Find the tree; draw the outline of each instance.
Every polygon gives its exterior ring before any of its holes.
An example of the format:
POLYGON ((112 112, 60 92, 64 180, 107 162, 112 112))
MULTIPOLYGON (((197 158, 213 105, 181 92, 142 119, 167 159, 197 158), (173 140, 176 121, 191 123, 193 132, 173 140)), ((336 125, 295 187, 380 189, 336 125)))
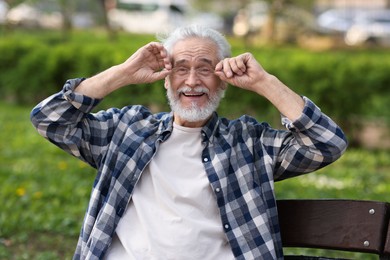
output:
POLYGON ((108 19, 108 11, 115 7, 116 1, 114 0, 98 0, 99 4, 101 12, 102 12, 103 24, 107 31, 110 38, 110 39, 114 39, 116 35, 115 34, 114 30, 112 29, 108 19))
POLYGON ((67 36, 72 28, 72 23, 71 19, 73 11, 74 1, 72 0, 58 0, 59 2, 62 15, 63 19, 63 32, 65 36, 67 36))
POLYGON ((271 0, 273 1, 269 1, 268 17, 267 21, 264 26, 264 27, 261 31, 260 36, 265 43, 271 43, 275 41, 276 29, 276 16, 283 10, 284 4, 284 0, 271 0))

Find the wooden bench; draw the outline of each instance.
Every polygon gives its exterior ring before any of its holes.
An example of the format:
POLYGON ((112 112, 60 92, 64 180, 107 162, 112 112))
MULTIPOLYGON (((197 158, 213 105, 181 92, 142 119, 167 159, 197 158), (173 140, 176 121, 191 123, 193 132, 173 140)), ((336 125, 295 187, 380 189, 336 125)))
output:
MULTIPOLYGON (((390 260, 390 228, 389 224, 390 214, 390 204, 386 202, 349 200, 331 200, 278 200, 277 204, 278 208, 283 247, 310 248, 338 250, 366 253, 370 253, 378 255, 380 259, 390 260)), ((303 256, 286 256, 285 259, 335 259, 335 258, 303 256)))

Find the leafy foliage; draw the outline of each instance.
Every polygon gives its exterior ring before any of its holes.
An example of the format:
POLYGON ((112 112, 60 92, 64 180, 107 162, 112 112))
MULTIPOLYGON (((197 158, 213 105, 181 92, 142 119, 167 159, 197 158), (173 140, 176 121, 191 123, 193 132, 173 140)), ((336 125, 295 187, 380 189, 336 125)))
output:
MULTIPOLYGON (((390 53, 385 50, 342 50, 322 52, 312 52, 290 47, 268 48, 244 48, 240 41, 233 40, 233 53, 237 54, 248 51, 252 52, 266 69, 301 94, 309 97, 329 115, 346 124, 354 117, 369 117, 390 118, 390 112, 386 105, 390 102, 390 75, 388 71, 390 64, 390 53)), ((110 41, 107 37, 97 33, 75 32, 65 40, 55 33, 44 32, 40 34, 16 34, 0 39, 0 90, 3 98, 20 103, 32 104, 53 93, 60 90, 66 79, 70 78, 91 76, 111 66, 122 62, 141 46, 154 39, 150 36, 118 34, 116 41, 110 41)), ((268 121, 274 121, 278 115, 269 103, 250 93, 231 87, 219 110, 225 116, 235 116, 247 113, 268 121)), ((116 106, 120 107, 134 102, 167 110, 165 95, 162 82, 155 83, 123 88, 109 97, 102 107, 116 106)))

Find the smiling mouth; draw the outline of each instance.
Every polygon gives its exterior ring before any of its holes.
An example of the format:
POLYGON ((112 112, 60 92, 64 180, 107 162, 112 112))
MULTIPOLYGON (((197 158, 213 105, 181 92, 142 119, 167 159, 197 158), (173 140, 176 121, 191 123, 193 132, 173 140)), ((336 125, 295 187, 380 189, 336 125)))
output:
POLYGON ((209 91, 207 88, 203 87, 199 87, 191 88, 187 86, 186 86, 179 89, 178 92, 179 95, 183 95, 186 98, 193 98, 195 99, 200 98, 206 95, 208 95, 209 91))
POLYGON ((204 93, 181 93, 186 97, 200 97, 206 94, 204 93))

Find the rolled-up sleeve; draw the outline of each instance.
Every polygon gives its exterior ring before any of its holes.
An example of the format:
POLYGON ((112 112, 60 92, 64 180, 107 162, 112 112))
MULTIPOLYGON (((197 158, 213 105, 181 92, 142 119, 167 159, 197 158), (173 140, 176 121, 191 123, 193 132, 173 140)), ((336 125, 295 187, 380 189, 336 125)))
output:
POLYGON ((303 97, 305 102, 305 106, 301 116, 296 120, 291 122, 288 118, 282 117, 282 122, 290 132, 285 136, 284 143, 278 157, 277 168, 274 178, 280 180, 316 170, 325 166, 337 160, 345 151, 348 145, 346 137, 344 133, 338 125, 330 118, 321 111, 310 99, 303 97))
MULTIPOLYGON (((32 123, 40 135, 44 137, 67 152, 85 161, 96 168, 96 162, 104 147, 103 143, 96 145, 89 141, 96 139, 93 135, 97 134, 93 129, 96 122, 94 123, 93 117, 90 113, 95 106, 101 101, 77 93, 73 90, 82 82, 82 78, 68 80, 61 91, 47 98, 41 102, 31 111, 30 118, 32 123)), ((96 130, 102 127, 96 128, 96 130)))

